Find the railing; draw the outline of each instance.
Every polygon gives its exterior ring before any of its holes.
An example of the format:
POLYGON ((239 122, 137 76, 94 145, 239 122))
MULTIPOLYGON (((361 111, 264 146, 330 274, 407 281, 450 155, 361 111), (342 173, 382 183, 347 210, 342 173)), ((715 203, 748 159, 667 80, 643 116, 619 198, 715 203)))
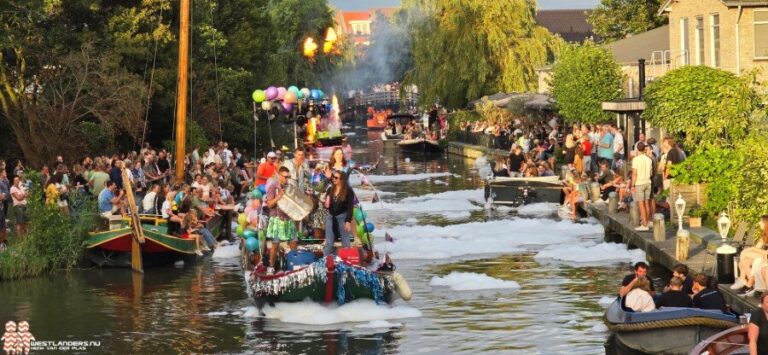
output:
POLYGON ((364 94, 359 94, 347 100, 347 105, 359 107, 360 106, 385 106, 399 104, 403 102, 408 105, 415 105, 418 101, 419 97, 419 93, 406 92, 403 98, 401 100, 399 91, 385 91, 381 92, 377 92, 364 94))

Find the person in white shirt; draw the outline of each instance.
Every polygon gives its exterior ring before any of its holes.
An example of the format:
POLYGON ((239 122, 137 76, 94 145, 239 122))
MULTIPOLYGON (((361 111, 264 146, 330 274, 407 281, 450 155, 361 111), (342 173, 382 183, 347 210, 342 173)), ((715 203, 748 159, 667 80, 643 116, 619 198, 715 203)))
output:
MULTIPOLYGON (((648 222, 649 216, 651 209, 651 181, 653 162, 646 154, 637 154, 632 160, 632 179, 630 183, 634 201, 638 204, 642 224, 634 229, 637 231, 649 231, 648 222)), ((640 152, 644 152, 646 147, 644 142, 638 142, 637 147, 640 152)))
POLYGON ((645 277, 638 277, 638 278, 633 288, 625 297, 625 306, 636 312, 649 312, 655 310, 656 308, 653 298, 650 293, 650 281, 645 277))
POLYGON ((143 214, 155 214, 159 211, 155 211, 156 201, 158 194, 160 190, 160 184, 153 184, 150 190, 144 197, 142 201, 143 214))
POLYGON ((625 158, 624 149, 625 151, 624 139, 623 134, 616 126, 612 124, 611 127, 611 133, 614 137, 613 141, 614 163, 615 165, 620 160, 624 160, 625 158))
POLYGON ((26 234, 26 228, 27 218, 26 214, 27 204, 27 198, 29 193, 21 182, 21 177, 17 176, 13 178, 13 184, 10 189, 16 221, 15 226, 17 236, 22 236, 26 234))

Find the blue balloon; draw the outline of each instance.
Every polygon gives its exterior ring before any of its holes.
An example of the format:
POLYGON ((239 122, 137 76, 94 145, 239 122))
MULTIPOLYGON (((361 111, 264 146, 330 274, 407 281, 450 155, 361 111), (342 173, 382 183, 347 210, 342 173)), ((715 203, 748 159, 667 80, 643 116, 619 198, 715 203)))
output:
POLYGON ((318 100, 322 98, 322 93, 320 90, 316 89, 312 89, 310 93, 310 98, 314 100, 318 100))
POLYGON ((246 240, 245 245, 247 250, 252 252, 258 250, 259 248, 259 242, 257 238, 252 237, 247 239, 246 240))
POLYGON ((265 184, 260 184, 262 185, 258 185, 258 191, 261 192, 262 195, 266 194, 266 188, 265 184))
POLYGON ((368 222, 365 227, 367 232, 370 233, 372 233, 375 229, 374 223, 368 222))
POLYGON ((243 237, 247 240, 252 238, 256 238, 257 236, 257 232, 251 229, 245 229, 243 233, 243 237))

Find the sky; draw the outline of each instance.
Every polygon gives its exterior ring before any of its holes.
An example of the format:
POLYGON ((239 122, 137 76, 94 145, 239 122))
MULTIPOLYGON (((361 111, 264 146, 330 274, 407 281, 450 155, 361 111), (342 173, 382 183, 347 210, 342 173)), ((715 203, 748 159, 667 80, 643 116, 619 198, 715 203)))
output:
MULTIPOLYGON (((365 10, 370 8, 398 6, 400 4, 400 0, 328 0, 332 5, 342 10, 351 11, 365 10)), ((593 8, 599 3, 599 0, 539 0, 539 9, 570 9, 593 8)))

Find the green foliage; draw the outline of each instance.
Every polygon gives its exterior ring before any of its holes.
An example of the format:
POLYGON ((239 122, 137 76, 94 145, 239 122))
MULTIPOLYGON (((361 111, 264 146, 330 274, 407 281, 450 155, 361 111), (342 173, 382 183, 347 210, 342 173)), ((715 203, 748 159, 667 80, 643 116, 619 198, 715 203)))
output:
POLYGON ((102 154, 103 152, 108 151, 113 147, 113 137, 107 133, 111 129, 106 129, 103 124, 95 122, 86 121, 80 123, 80 133, 86 140, 86 153, 90 155, 102 154))
POLYGON ((602 37, 603 41, 610 42, 624 38, 629 35, 641 33, 658 27, 667 23, 668 19, 664 16, 658 16, 658 11, 661 6, 661 0, 602 0, 599 6, 591 12, 587 20, 593 27, 595 33, 602 37))
POLYGON ((554 98, 560 114, 567 122, 594 123, 604 122, 613 118, 612 114, 602 110, 602 102, 613 100, 621 98, 621 86, 623 75, 619 66, 611 52, 588 41, 581 45, 576 44, 566 46, 561 52, 554 66, 551 85, 554 98))
POLYGON ((768 214, 768 177, 768 132, 763 130, 755 130, 745 139, 739 142, 737 146, 738 155, 743 158, 742 163, 738 170, 734 173, 735 177, 731 183, 736 187, 736 193, 731 196, 733 210, 731 219, 753 223, 758 220, 761 215, 768 214))
POLYGON ((450 141, 456 139, 458 133, 461 129, 461 122, 473 122, 481 120, 482 116, 476 111, 472 110, 463 110, 454 112, 448 115, 449 137, 450 141))
MULTIPOLYGON (((73 211, 72 215, 65 215, 56 207, 42 205, 42 191, 40 185, 33 184, 32 192, 28 200, 28 234, 23 237, 13 238, 8 250, 0 255, 0 279, 6 280, 38 276, 62 268, 66 269, 75 266, 81 259, 84 251, 83 244, 89 230, 98 219, 95 202, 86 196, 75 194, 70 195, 73 211)), ((33 181, 39 181, 39 174, 28 172, 27 177, 33 181)))
POLYGON ((438 102, 448 107, 462 107, 470 100, 497 92, 514 92, 535 91, 537 84, 537 75, 535 69, 547 63, 561 44, 561 40, 535 22, 535 5, 529 0, 487 1, 473 0, 407 0, 402 3, 408 26, 411 30, 413 57, 413 68, 406 74, 406 82, 418 85, 422 103, 427 104, 438 102))
MULTIPOLYGON (((206 137, 205 133, 202 129, 200 125, 195 121, 188 121, 187 124, 186 145, 187 151, 192 151, 196 146, 202 150, 206 150, 205 149, 210 146, 209 141, 206 137)), ((176 148, 175 147, 175 140, 163 140, 163 146, 169 151, 174 152, 176 148)))
POLYGON ((687 147, 698 149, 710 145, 716 146, 727 145, 740 140, 746 136, 751 119, 751 115, 759 103, 758 97, 749 80, 723 70, 702 66, 687 66, 672 71, 649 84, 646 90, 645 99, 647 107, 643 114, 643 118, 651 122, 654 126, 662 128, 669 133, 683 136, 687 147))

